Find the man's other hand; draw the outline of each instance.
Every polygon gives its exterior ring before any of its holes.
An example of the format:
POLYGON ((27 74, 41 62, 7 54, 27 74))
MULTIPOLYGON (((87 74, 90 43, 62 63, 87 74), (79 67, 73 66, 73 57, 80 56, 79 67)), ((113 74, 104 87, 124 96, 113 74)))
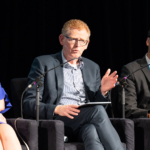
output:
POLYGON ((101 81, 101 93, 104 95, 106 95, 108 91, 115 87, 115 83, 117 82, 118 74, 117 76, 117 71, 115 71, 111 74, 110 75, 111 70, 109 69, 108 69, 103 77, 101 81))
POLYGON ((79 109, 76 109, 80 106, 76 105, 58 105, 57 107, 56 105, 56 109, 55 107, 54 113, 60 115, 61 116, 65 116, 71 119, 75 118, 74 117, 70 115, 72 115, 77 116, 80 111, 79 109))

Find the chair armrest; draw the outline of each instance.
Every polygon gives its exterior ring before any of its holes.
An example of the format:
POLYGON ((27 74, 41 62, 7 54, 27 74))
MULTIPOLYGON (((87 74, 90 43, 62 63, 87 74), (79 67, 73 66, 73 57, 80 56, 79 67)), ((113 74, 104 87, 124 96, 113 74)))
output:
MULTIPOLYGON (((34 120, 24 119, 20 119, 18 120, 17 121, 17 129, 19 133, 23 139, 28 145, 30 149, 31 150, 38 150, 38 129, 37 122, 34 120)), ((7 119, 7 123, 12 126, 15 131, 14 123, 16 119, 7 119)), ((23 145, 24 145, 21 139, 20 141, 22 146, 23 145)), ((18 138, 20 139, 19 135, 18 138)))
POLYGON ((126 144, 126 150, 134 150, 135 145, 133 144, 135 143, 134 140, 134 123, 133 121, 129 119, 119 118, 112 118, 110 119, 112 124, 116 130, 120 137, 121 141, 122 142, 126 144))
POLYGON ((64 123, 62 121, 58 120, 40 120, 39 123, 39 149, 56 150, 64 150, 64 123))
POLYGON ((135 144, 136 142, 135 149, 138 150, 143 150, 141 149, 145 150, 149 150, 150 148, 150 139, 149 141, 150 137, 150 119, 148 118, 135 118, 137 119, 133 119, 135 128, 135 144))

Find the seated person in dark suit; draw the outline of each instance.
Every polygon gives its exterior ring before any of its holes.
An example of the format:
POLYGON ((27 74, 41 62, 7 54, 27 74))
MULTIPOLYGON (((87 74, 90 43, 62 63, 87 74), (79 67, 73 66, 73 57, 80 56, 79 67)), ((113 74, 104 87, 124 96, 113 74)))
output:
MULTIPOLYGON (((83 141, 85 146, 85 150, 123 150, 122 144, 118 135, 111 123, 109 119, 103 106, 99 105, 84 107, 79 108, 79 105, 91 101, 89 102, 109 101, 106 97, 109 90, 114 87, 118 77, 115 70, 110 76, 110 69, 108 69, 101 82, 100 71, 99 67, 97 64, 90 60, 81 56, 84 50, 87 49, 89 43, 90 31, 88 25, 82 21, 74 19, 69 21, 65 23, 62 29, 62 32, 59 37, 59 41, 63 48, 61 52, 55 54, 42 56, 35 58, 28 76, 28 85, 33 81, 40 75, 46 71, 62 63, 74 58, 83 58, 73 60, 47 73, 40 81, 45 85, 42 87, 40 87, 40 119, 48 119, 63 120, 65 127, 65 133, 70 140, 73 137, 77 138, 78 141, 83 141), (70 136, 70 130, 72 131, 70 136)), ((35 111, 36 85, 35 85, 26 92, 24 99, 23 106, 23 110, 24 114, 34 118, 36 114, 35 111)))
MULTIPOLYGON (((142 58, 134 61, 124 66, 123 67, 121 73, 121 78, 122 78, 132 73, 133 73, 132 75, 128 77, 126 81, 128 85, 126 86, 125 91, 125 114, 127 118, 147 118, 150 108, 150 66, 147 65, 150 64, 150 30, 148 33, 147 41, 146 39, 146 44, 148 47, 148 53, 142 58), (143 69, 140 70, 134 73, 133 72, 142 67, 144 67, 143 69), (145 67, 143 66, 147 66, 145 67)), ((119 88, 119 102, 121 105, 122 97, 121 88, 119 88)))

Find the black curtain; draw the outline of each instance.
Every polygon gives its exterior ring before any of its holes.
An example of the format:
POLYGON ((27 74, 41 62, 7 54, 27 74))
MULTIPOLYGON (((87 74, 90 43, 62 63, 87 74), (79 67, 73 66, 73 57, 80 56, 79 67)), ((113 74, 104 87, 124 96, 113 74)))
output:
MULTIPOLYGON (((0 70, 1 70, 0 77, 0 81, 7 92, 11 102, 10 80, 13 78, 27 77, 34 58, 39 55, 52 54, 58 52, 62 49, 59 43, 58 38, 62 27, 65 22, 71 19, 80 19, 87 23, 91 31, 90 43, 88 49, 84 52, 83 56, 92 60, 99 64, 101 69, 101 76, 103 76, 108 68, 112 68, 112 71, 117 70, 119 75, 120 74, 122 66, 134 60, 142 57, 146 54, 147 50, 145 43, 147 36, 147 32, 150 28, 150 0, 128 0, 124 1, 118 0, 106 0, 102 1, 90 0, 58 0, 54 1, 48 0, 1 0, 0 5, 0 70)), ((7 117, 12 117, 12 114, 10 110, 7 117)))

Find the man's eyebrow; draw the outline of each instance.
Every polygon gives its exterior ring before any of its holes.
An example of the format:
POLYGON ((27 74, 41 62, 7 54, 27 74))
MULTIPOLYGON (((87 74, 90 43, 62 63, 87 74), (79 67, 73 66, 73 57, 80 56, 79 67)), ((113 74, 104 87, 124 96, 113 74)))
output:
POLYGON ((87 40, 81 38, 80 40, 82 40, 87 41, 87 40))
POLYGON ((76 39, 80 40, 87 41, 87 39, 77 38, 71 37, 72 39, 76 39))

